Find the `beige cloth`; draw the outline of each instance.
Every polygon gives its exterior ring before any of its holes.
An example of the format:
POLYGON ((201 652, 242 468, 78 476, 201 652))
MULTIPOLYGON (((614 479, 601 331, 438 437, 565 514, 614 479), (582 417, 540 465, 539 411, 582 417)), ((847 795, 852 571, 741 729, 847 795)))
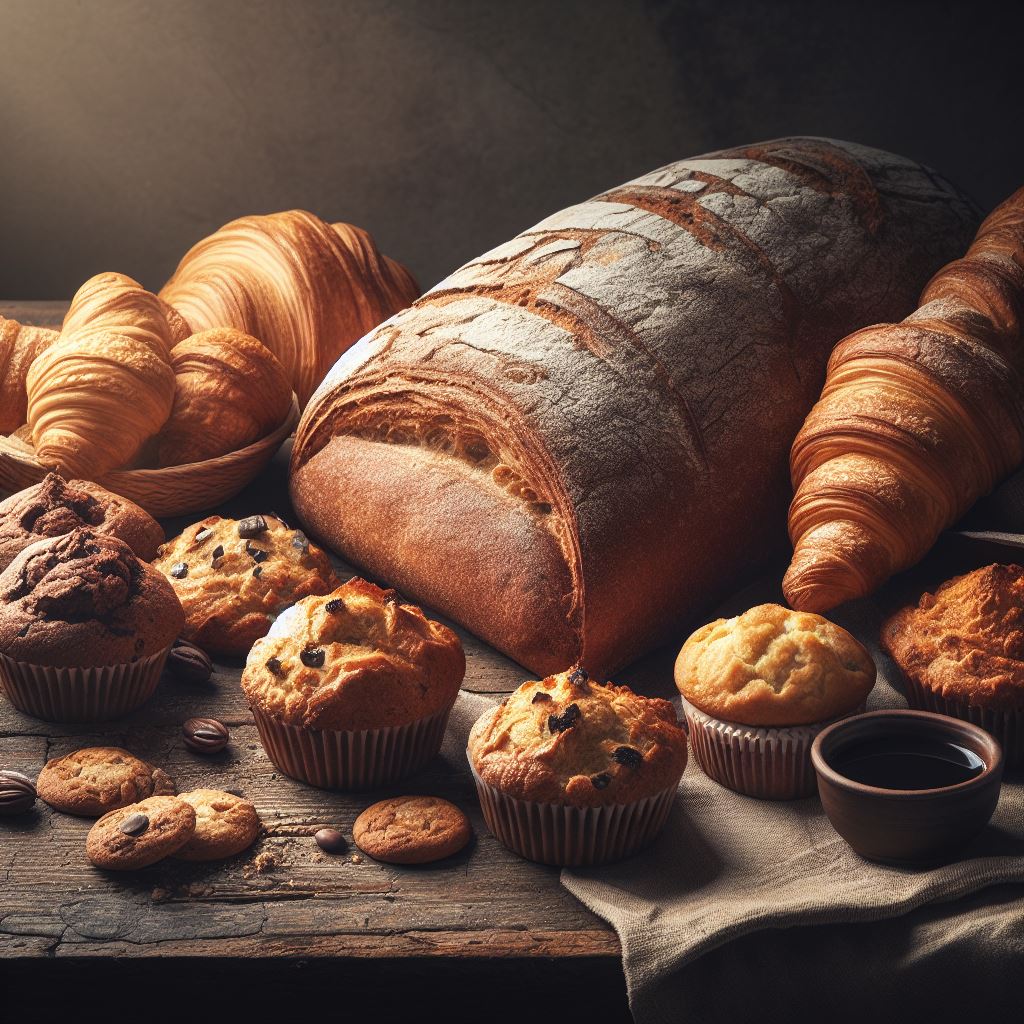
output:
MULTIPOLYGON (((816 799, 779 803, 742 797, 710 781, 691 757, 666 831, 650 849, 617 865, 562 871, 562 882, 571 893, 614 927, 620 939, 631 1008, 638 1022, 735 1020, 749 1016, 738 1008, 756 998, 756 1021, 794 1019, 794 1007, 786 995, 787 977, 798 963, 802 1001, 811 997, 832 1003, 832 1019, 848 1019, 855 1007, 871 1006, 888 988, 890 1013, 911 979, 918 984, 912 1011, 932 996, 941 1010, 947 982, 973 1000, 985 996, 992 1007, 1005 993, 992 987, 1024 971, 1024 904, 1013 887, 969 904, 952 903, 993 885, 1024 882, 1024 771, 1007 777, 991 824, 958 861, 928 871, 874 865, 859 858, 834 831, 816 799), (897 926, 857 929, 855 922, 876 922, 911 914, 897 926), (757 942, 758 932, 803 926, 771 942, 757 942), (972 984, 990 969, 995 973, 983 989, 972 984), (708 955, 732 944, 731 956, 708 955), (744 970, 744 956, 756 960, 744 970)), ((832 617, 868 645, 879 668, 879 679, 868 708, 906 706, 893 683, 893 667, 876 644, 881 620, 889 611, 939 581, 974 566, 1017 558, 1012 547, 1024 547, 1024 475, 1010 482, 1020 499, 1008 502, 1021 533, 973 531, 945 537, 926 563, 872 600, 851 604, 832 617)), ((763 600, 782 600, 775 583, 756 584, 736 596, 716 613, 731 615, 763 600)), ((462 696, 453 720, 452 741, 463 745, 472 721, 491 701, 462 696)), ((1000 510, 1006 514, 1008 499, 1002 493, 1000 510)))

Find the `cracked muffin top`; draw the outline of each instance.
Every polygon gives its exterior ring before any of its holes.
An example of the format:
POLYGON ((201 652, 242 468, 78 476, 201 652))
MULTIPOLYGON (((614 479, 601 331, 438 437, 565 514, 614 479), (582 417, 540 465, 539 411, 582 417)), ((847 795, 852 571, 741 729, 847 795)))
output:
POLYGON ((82 527, 98 534, 112 535, 126 542, 140 559, 151 562, 164 538, 163 530, 155 520, 139 506, 90 482, 78 480, 66 481, 57 473, 49 473, 40 483, 12 495, 0 504, 0 571, 6 568, 24 548, 44 538, 64 535, 82 527))
POLYGON ((266 637, 253 644, 242 678, 242 688, 250 704, 285 724, 316 729, 357 730, 402 725, 435 714, 454 702, 465 672, 465 659, 460 640, 448 627, 427 619, 420 608, 402 603, 394 590, 384 590, 356 577, 329 594, 305 598, 281 614, 266 637))
POLYGON ((991 564, 942 583, 934 593, 924 593, 916 605, 899 610, 883 624, 881 643, 903 672, 916 682, 946 699, 964 701, 971 705, 994 710, 1024 710, 1024 568, 1018 565, 991 564))
POLYGON ((123 540, 81 529, 62 536, 45 539, 27 547, 0 576, 0 652, 18 661, 64 667, 92 667, 124 664, 157 654, 171 645, 182 629, 184 618, 181 605, 163 575, 137 557, 123 540))
POLYGON ((651 796, 678 782, 687 762, 687 739, 670 701, 640 696, 626 687, 591 680, 582 669, 574 668, 540 681, 526 681, 501 704, 481 715, 469 736, 468 757, 480 780, 512 797, 533 802, 566 804, 581 807, 628 803, 651 796))
POLYGON ((868 651, 848 632, 818 614, 794 611, 776 604, 762 604, 732 618, 715 620, 694 632, 685 643, 675 664, 675 682, 683 697, 702 712, 722 720, 758 727, 803 725, 820 722, 848 713, 863 703, 876 681, 876 667, 868 651))
POLYGON ((308 596, 327 593, 339 584, 328 555, 302 534, 274 515, 254 515, 238 520, 213 515, 192 526, 162 547, 154 565, 166 575, 186 611, 185 638, 214 654, 245 656, 254 642, 267 633, 275 619, 285 608, 308 596))

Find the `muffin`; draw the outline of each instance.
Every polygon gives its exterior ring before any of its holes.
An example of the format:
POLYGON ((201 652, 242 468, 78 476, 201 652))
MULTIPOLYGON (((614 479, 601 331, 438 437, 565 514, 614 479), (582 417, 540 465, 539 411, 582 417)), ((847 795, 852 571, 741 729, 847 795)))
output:
POLYGON ((675 665, 675 682, 681 694, 695 758, 709 777, 736 792, 767 799, 792 799, 813 795, 817 785, 809 754, 814 737, 829 723, 862 709, 876 678, 876 667, 867 650, 845 630, 817 614, 793 611, 775 604, 763 604, 732 618, 715 620, 694 632, 683 646, 675 665))
POLYGON ((6 568, 22 550, 43 538, 61 536, 82 528, 101 534, 112 535, 127 543, 141 560, 152 561, 165 538, 162 528, 149 514, 133 503, 91 482, 76 480, 67 482, 56 473, 50 473, 39 483, 15 494, 0 503, 0 571, 6 568))
POLYGON ((664 825, 687 760, 687 740, 670 702, 642 697, 626 687, 592 681, 582 669, 574 668, 540 681, 527 681, 501 704, 479 717, 470 734, 467 752, 487 826, 503 844, 528 859, 556 865, 577 865, 601 863, 631 855, 651 841, 664 825))
POLYGON ((192 526, 162 547, 154 565, 166 575, 183 605, 186 618, 184 637, 210 653, 244 657, 257 639, 265 636, 280 612, 306 596, 327 594, 339 583, 326 553, 274 515, 255 515, 239 520, 211 516, 192 526))
POLYGON ((881 643, 901 671, 908 703, 914 707, 963 719, 985 728, 1001 742, 1008 767, 1024 762, 1024 568, 1018 565, 992 564, 942 583, 934 593, 924 593, 916 604, 899 610, 883 624, 881 643))
POLYGON ((445 626, 427 619, 419 608, 401 602, 397 594, 356 577, 327 595, 307 597, 281 614, 265 637, 253 644, 241 681, 269 758, 286 774, 320 787, 353 789, 377 786, 415 772, 437 753, 465 672, 465 658, 459 638, 445 626))
POLYGON ((163 575, 137 557, 126 543, 116 538, 80 528, 68 534, 39 541, 23 550, 0 576, 0 681, 15 707, 41 718, 60 721, 98 721, 124 714, 142 704, 156 688, 165 659, 185 620, 181 605, 163 575))

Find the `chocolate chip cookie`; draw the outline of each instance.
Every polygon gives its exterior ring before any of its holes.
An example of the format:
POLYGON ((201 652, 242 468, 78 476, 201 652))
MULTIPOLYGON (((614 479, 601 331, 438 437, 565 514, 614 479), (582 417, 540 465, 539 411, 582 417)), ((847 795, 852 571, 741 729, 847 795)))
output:
POLYGON ((196 829, 196 812, 188 802, 173 796, 154 796, 103 815, 94 825, 86 838, 86 852, 91 862, 98 867, 110 870, 137 870, 155 863, 177 852, 189 841, 196 829))
POLYGON ((244 656, 256 640, 265 635, 279 613, 305 596, 329 593, 338 583, 328 555, 304 536, 273 515, 255 515, 239 520, 211 516, 194 525, 163 546, 153 565, 166 575, 185 609, 186 620, 184 636, 212 654, 244 656))
POLYGON ((37 780, 38 796, 56 810, 85 817, 98 817, 111 811, 153 796, 173 795, 176 791, 173 781, 166 773, 120 748, 92 746, 47 762, 37 780))
POLYGON ((243 798, 223 791, 200 789, 180 796, 195 810, 196 821, 195 832, 185 845, 174 855, 180 859, 194 861, 210 861, 228 858, 248 848, 260 835, 261 821, 253 804, 243 798))
POLYGON ((356 820, 353 830, 353 838, 360 849, 376 860, 397 864, 423 864, 451 856, 466 846, 471 836, 471 829, 465 814, 455 805, 438 797, 426 796, 402 796, 379 802, 364 810, 356 820))

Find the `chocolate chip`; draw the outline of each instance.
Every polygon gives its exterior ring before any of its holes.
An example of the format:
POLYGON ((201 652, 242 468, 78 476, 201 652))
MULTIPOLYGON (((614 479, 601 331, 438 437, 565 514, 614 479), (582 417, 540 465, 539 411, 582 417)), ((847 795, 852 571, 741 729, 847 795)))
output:
POLYGON ((591 776, 590 780, 595 789, 601 790, 607 787, 611 781, 611 777, 605 773, 601 773, 591 776))
POLYGON ((183 724, 182 731, 184 742, 187 748, 195 752, 203 754, 212 754, 220 752, 227 746, 229 739, 229 730, 223 723, 216 719, 210 718, 190 718, 183 724))
POLYGON ((274 675, 279 677, 282 673, 282 665, 279 659, 275 657, 272 657, 266 661, 266 668, 274 675))
POLYGON ((640 751, 628 746, 619 746, 613 751, 612 756, 615 761, 624 766, 632 768, 637 768, 641 766, 643 762, 643 756, 640 751))
POLYGON ((561 733, 573 727, 581 719, 581 713, 577 704, 571 703, 564 711, 561 715, 550 715, 548 719, 548 727, 550 732, 555 733, 561 733))
POLYGON ((35 785, 29 777, 17 771, 11 770, 0 770, 0 816, 14 815, 26 812, 34 805, 36 798, 36 790, 35 785))
POLYGON ((258 578, 262 575, 263 569, 261 565, 256 565, 252 571, 252 575, 254 578, 258 578))
POLYGON ((201 528, 196 534, 194 538, 194 543, 201 544, 210 538, 213 534, 212 528, 201 528))
POLYGON ((119 829, 123 834, 134 837, 143 834, 149 827, 150 821, 147 815, 139 812, 135 812, 123 820, 119 825, 119 829))
POLYGON ((172 578, 177 579, 185 578, 188 574, 188 568, 187 564, 183 562, 179 562, 174 564, 171 568, 169 574, 172 578))
POLYGON ((328 601, 325 606, 326 611, 330 614, 336 614, 344 608, 343 600, 335 598, 328 601))
POLYGON ((166 663, 168 669, 175 678, 181 681, 189 683, 205 683, 210 679, 213 669, 212 661, 206 653, 196 646, 186 641, 177 640, 171 650, 166 663))
POLYGON ((216 567, 217 562, 224 556, 225 552, 223 545, 218 545, 213 551, 211 557, 212 566, 216 567))
POLYGON ((535 704, 545 702, 550 702, 552 699, 549 693, 545 691, 537 691, 534 695, 531 701, 531 704, 535 704))
POLYGON ((269 552, 251 543, 251 541, 247 541, 245 547, 246 553, 253 558, 256 563, 261 563, 267 559, 269 552))
POLYGON ((324 665, 325 657, 325 651, 321 648, 306 648, 300 654, 300 659, 305 666, 313 668, 320 668, 324 665))
POLYGON ((308 551, 309 547, 309 542, 305 535, 300 532, 296 532, 292 539, 292 546, 304 553, 308 551))
POLYGON ((256 536, 267 531, 268 527, 266 520, 262 515, 256 515, 240 520, 237 529, 239 538, 248 538, 256 536))
POLYGON ((32 623, 27 623, 19 630, 18 634, 19 638, 23 638, 27 636, 31 628, 32 623))
POLYGON ((588 673, 582 668, 577 666, 570 674, 568 680, 570 684, 577 686, 585 686, 589 679, 588 673))
POLYGON ((322 828, 317 831, 314 836, 315 841, 322 851, 329 853, 341 853, 346 851, 348 845, 342 832, 333 828, 322 828))

